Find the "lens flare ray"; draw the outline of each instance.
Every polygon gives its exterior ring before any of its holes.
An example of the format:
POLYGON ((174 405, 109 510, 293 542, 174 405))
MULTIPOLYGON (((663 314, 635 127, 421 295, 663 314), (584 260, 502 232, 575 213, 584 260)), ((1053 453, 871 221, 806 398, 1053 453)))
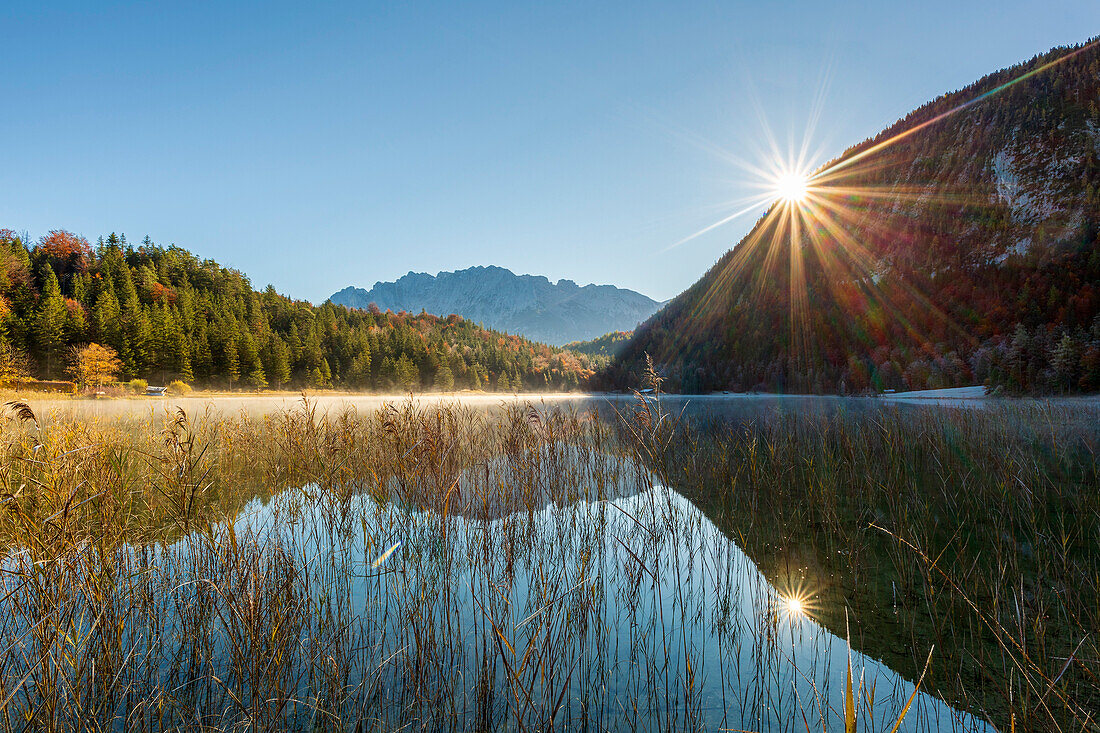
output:
MULTIPOLYGON (((983 212, 1004 204, 990 183, 979 178, 966 191, 912 181, 910 172, 890 178, 890 171, 913 162, 903 154, 887 154, 890 149, 933 125, 962 112, 1099 44, 1100 38, 1011 79, 885 139, 854 148, 839 159, 814 169, 808 135, 797 145, 793 139, 784 157, 771 130, 764 124, 764 145, 769 154, 755 166, 738 160, 737 165, 751 175, 760 194, 743 201, 743 207, 661 250, 669 251, 760 209, 763 214, 746 237, 735 247, 728 261, 694 302, 691 321, 700 329, 732 308, 752 307, 744 302, 745 296, 762 299, 784 290, 790 314, 787 353, 792 373, 800 373, 810 356, 809 347, 812 329, 839 330, 842 325, 828 322, 817 299, 825 296, 853 322, 871 330, 855 334, 869 343, 888 343, 887 332, 894 331, 931 351, 935 338, 928 328, 974 340, 963 325, 954 321, 948 308, 925 295, 920 284, 930 275, 909 273, 895 261, 916 228, 923 226, 920 220, 898 214, 898 206, 954 208, 957 216, 966 211, 983 212), (889 275, 889 288, 880 281, 889 275), (740 280, 745 287, 733 287, 740 280)), ((810 125, 816 127, 820 114, 815 103, 811 116, 810 125)))

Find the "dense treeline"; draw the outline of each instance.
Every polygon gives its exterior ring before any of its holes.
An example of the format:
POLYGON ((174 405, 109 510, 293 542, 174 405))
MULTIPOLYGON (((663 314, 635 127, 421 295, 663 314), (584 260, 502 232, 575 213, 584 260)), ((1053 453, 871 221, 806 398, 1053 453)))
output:
POLYGON ((565 344, 563 348, 579 353, 591 356, 613 357, 618 355, 623 350, 633 334, 633 331, 612 331, 594 339, 583 341, 576 341, 565 344))
POLYGON ((648 352, 673 389, 689 392, 719 389, 821 392, 938 388, 983 383, 1012 392, 1100 391, 1100 46, 1092 42, 1070 49, 1058 49, 934 101, 822 168, 845 163, 813 184, 809 201, 787 209, 776 203, 745 238, 696 283, 643 326, 618 360, 600 374, 599 383, 616 388, 638 384, 648 352))
POLYGON ((138 248, 113 233, 93 249, 83 237, 56 229, 32 245, 27 236, 0 229, 0 382, 26 375, 52 380, 68 374, 73 347, 92 342, 114 348, 121 363, 120 379, 143 378, 163 384, 175 379, 223 388, 341 388, 393 390, 448 389, 562 389, 578 387, 591 373, 586 357, 485 329, 454 315, 443 319, 432 315, 353 310, 327 303, 318 307, 277 294, 272 287, 257 293, 243 274, 175 247, 158 247, 147 238, 138 248))

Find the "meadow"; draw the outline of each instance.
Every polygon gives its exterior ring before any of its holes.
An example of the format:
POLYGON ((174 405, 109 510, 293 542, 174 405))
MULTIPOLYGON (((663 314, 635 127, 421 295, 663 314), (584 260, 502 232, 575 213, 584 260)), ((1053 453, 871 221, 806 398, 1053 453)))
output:
POLYGON ((296 729, 619 730, 1096 730, 1099 699, 1100 509, 1096 410, 1022 403, 976 411, 839 401, 799 410, 755 403, 741 411, 680 411, 658 397, 630 402, 472 405, 456 400, 386 402, 360 409, 303 401, 263 413, 199 408, 95 416, 9 403, 0 432, 0 540, 5 544, 0 610, 0 728, 7 730, 296 729))

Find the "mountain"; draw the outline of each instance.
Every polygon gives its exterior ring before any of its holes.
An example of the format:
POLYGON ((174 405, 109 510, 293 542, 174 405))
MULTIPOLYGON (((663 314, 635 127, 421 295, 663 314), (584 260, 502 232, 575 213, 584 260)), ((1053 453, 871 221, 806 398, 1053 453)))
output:
POLYGON ((422 310, 442 316, 454 313, 499 330, 523 335, 537 341, 558 345, 573 341, 592 339, 614 330, 631 330, 651 316, 661 306, 657 302, 637 292, 608 285, 588 285, 581 287, 571 280, 563 280, 553 283, 543 276, 517 275, 507 269, 494 266, 480 266, 454 272, 440 272, 437 276, 411 272, 394 282, 376 283, 370 291, 350 286, 334 294, 329 300, 336 304, 365 309, 373 302, 381 310, 417 312, 422 310))
POLYGON ((806 196, 776 201, 744 238, 692 286, 641 327, 618 358, 598 375, 605 387, 635 387, 643 378, 647 353, 670 389, 691 392, 719 389, 824 392, 933 388, 983 383, 1013 392, 1100 391, 1100 48, 1095 40, 1075 47, 1058 48, 926 104, 875 137, 853 147, 812 174, 806 196))
POLYGON ((196 257, 180 247, 159 247, 147 239, 137 248, 113 234, 93 249, 83 237, 57 229, 33 244, 9 229, 0 229, 0 384, 32 376, 53 380, 71 373, 73 349, 92 342, 109 347, 120 360, 114 376, 127 380, 143 378, 163 384, 173 379, 227 388, 339 388, 407 391, 470 388, 514 391, 576 388, 592 375, 590 357, 486 329, 460 317, 366 312, 326 303, 318 307, 277 294, 271 286, 259 293, 242 273, 196 257))

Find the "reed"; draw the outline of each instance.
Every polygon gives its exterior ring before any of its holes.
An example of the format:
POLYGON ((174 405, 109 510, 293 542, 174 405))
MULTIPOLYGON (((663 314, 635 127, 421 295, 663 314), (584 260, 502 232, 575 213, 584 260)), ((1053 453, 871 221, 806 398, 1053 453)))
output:
POLYGON ((937 649, 926 684, 941 697, 992 720, 1004 730, 1096 730, 1100 698, 1100 476, 1097 460, 1100 419, 1096 409, 1014 402, 984 409, 863 408, 856 401, 838 410, 798 412, 772 410, 738 418, 719 414, 678 421, 659 450, 644 454, 663 480, 691 499, 752 557, 776 586, 810 596, 814 615, 837 634, 845 634, 847 615, 859 620, 857 646, 915 678, 932 646, 937 649))
MULTIPOLYGON (((705 729, 799 730, 846 729, 845 707, 860 731, 935 725, 981 727, 971 719, 943 719, 940 704, 857 653, 851 694, 837 689, 849 647, 784 607, 785 580, 774 571, 798 552, 845 550, 854 580, 838 572, 837 588, 889 573, 902 596, 899 624, 923 662, 936 644, 925 685, 973 710, 987 711, 988 690, 1008 690, 1020 731, 1053 719, 1064 729, 1087 730, 1095 678, 1096 549, 1086 541, 1096 525, 1096 470, 1088 431, 1064 415, 919 417, 889 414, 769 417, 756 420, 688 420, 645 398, 625 419, 535 404, 476 411, 457 402, 426 406, 410 401, 362 413, 349 408, 324 412, 312 403, 261 416, 173 412, 151 418, 88 419, 35 415, 27 405, 10 405, 0 429, 0 541, 5 546, 0 612, 0 730, 299 729, 705 729), (1043 635, 1035 636, 1036 606, 1027 605, 1022 652, 994 654, 1013 645, 981 623, 990 615, 1011 634, 1002 594, 992 615, 986 596, 1022 579, 1025 592, 1056 581, 1059 591, 1042 593, 1043 635), (998 532, 1020 521, 1041 560, 1012 560, 998 532), (998 488, 1008 494, 986 508, 1013 514, 981 517, 961 544, 943 514, 973 521, 998 488), (963 459, 984 462, 975 495, 953 497, 963 459), (1027 510, 1016 506, 1024 483, 1036 500, 1027 510), (1059 655, 1072 659, 1064 671, 1053 669, 1059 655)), ((808 603, 811 617, 827 624, 847 607, 852 616, 851 646, 872 651, 881 631, 869 605, 823 586, 808 603)))

